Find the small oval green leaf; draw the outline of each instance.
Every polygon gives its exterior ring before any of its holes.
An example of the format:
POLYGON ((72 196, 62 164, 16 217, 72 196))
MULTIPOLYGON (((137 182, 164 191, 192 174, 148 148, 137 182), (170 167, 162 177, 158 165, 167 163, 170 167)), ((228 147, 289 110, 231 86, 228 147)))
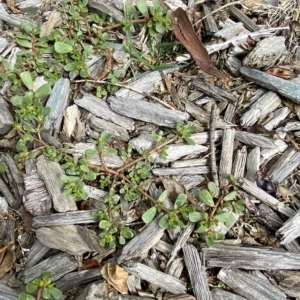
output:
POLYGON ((181 207, 186 203, 187 199, 187 195, 183 194, 182 194, 178 195, 178 196, 174 204, 174 208, 176 209, 181 207))
POLYGON ((25 71, 20 74, 20 77, 23 83, 27 88, 27 89, 31 91, 33 87, 33 82, 31 74, 29 71, 25 71))
POLYGON ((233 191, 231 192, 225 196, 223 200, 226 201, 230 201, 234 199, 237 193, 237 191, 233 191))
POLYGON ((214 205, 214 202, 212 197, 208 190, 204 189, 199 192, 199 197, 202 202, 211 207, 215 206, 214 205))
POLYGON ((102 229, 106 229, 110 227, 111 226, 111 222, 105 220, 101 220, 99 224, 99 227, 102 229))
POLYGON ((214 182, 209 182, 208 185, 208 189, 212 196, 214 197, 218 195, 217 188, 214 182))
POLYGON ((158 223, 159 226, 164 229, 167 229, 169 225, 169 216, 167 215, 165 215, 161 218, 160 219, 158 223))
POLYGON ((144 223, 149 224, 154 218, 156 214, 156 207, 152 207, 150 208, 146 211, 144 213, 142 216, 142 221, 143 219, 144 223))
POLYGON ((70 45, 66 43, 57 41, 58 42, 55 42, 54 46, 54 50, 59 54, 64 54, 69 53, 73 51, 73 47, 70 45))
POLYGON ((192 222, 196 222, 200 221, 205 220, 204 214, 196 211, 195 211, 191 213, 189 213, 189 221, 192 222))

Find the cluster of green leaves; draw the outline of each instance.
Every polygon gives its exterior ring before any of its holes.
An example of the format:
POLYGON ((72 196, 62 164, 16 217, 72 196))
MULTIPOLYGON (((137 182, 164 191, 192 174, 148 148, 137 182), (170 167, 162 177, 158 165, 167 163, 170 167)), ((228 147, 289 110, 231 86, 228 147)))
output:
POLYGON ((51 272, 44 272, 41 279, 36 279, 26 285, 26 289, 27 293, 23 292, 19 294, 18 300, 34 300, 37 298, 29 294, 34 294, 37 290, 41 290, 41 294, 44 299, 49 299, 53 297, 55 299, 59 299, 62 295, 62 291, 55 287, 55 286, 54 282, 53 284, 50 278, 51 272))
POLYGON ((14 127, 18 133, 19 137, 16 147, 19 152, 15 157, 16 160, 21 159, 30 159, 35 157, 36 153, 28 150, 28 144, 35 140, 42 129, 43 131, 43 125, 45 121, 46 116, 50 113, 50 108, 43 105, 41 101, 42 98, 48 96, 51 92, 51 86, 47 84, 42 85, 37 91, 33 92, 33 81, 32 74, 28 71, 20 73, 20 79, 22 83, 29 91, 22 96, 16 95, 11 98, 11 103, 17 108, 15 111, 18 117, 18 121, 14 122, 14 127))

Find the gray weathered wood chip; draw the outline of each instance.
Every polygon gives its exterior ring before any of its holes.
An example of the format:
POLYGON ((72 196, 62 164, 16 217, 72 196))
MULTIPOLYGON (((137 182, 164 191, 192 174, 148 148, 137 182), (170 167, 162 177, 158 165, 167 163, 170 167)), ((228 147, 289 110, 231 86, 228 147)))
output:
POLYGON ((69 79, 65 78, 59 78, 55 83, 51 94, 46 104, 46 106, 51 108, 50 114, 46 117, 46 120, 44 125, 44 129, 47 130, 51 130, 55 129, 56 131, 60 130, 65 110, 67 108, 68 104, 70 89, 70 83, 69 79))
POLYGON ((273 270, 280 269, 300 270, 300 254, 289 253, 280 248, 252 247, 242 247, 223 245, 219 245, 214 247, 208 247, 202 248, 203 253, 204 253, 207 266, 212 267, 237 268, 252 270, 266 270, 271 269, 273 270))
POLYGON ((52 272, 50 277, 53 282, 57 280, 66 274, 73 271, 78 267, 77 263, 74 258, 74 257, 66 253, 60 253, 51 257, 28 269, 24 271, 25 279, 25 283, 29 282, 36 278, 40 277, 46 270, 52 272))
POLYGON ((261 135, 247 132, 243 131, 236 131, 235 134, 235 139, 247 145, 254 147, 256 146, 261 147, 268 148, 272 148, 276 149, 277 147, 275 143, 274 142, 275 140, 265 137, 261 135))
POLYGON ((158 220, 163 216, 161 214, 155 218, 144 230, 133 238, 123 247, 122 252, 117 260, 118 264, 120 264, 125 261, 132 259, 139 258, 143 258, 147 256, 148 252, 161 238, 165 230, 158 226, 158 220))
POLYGON ((266 277, 256 276, 240 270, 238 269, 226 269, 222 268, 217 277, 233 290, 235 292, 240 295, 252 300, 286 300, 285 295, 276 287, 272 285, 266 277))
POLYGON ((107 103, 107 102, 91 94, 85 93, 84 93, 82 97, 83 98, 78 98, 73 101, 79 106, 85 109, 96 116, 106 120, 114 123, 128 130, 134 130, 135 126, 134 125, 134 121, 131 119, 123 116, 111 110, 110 106, 107 103))
POLYGON ((94 223, 98 222, 98 218, 92 216, 93 211, 75 211, 71 212, 68 212, 52 214, 47 216, 38 216, 33 218, 33 222, 32 226, 36 228, 46 226, 52 226, 82 224, 87 224, 94 223))
POLYGON ((73 211, 77 210, 76 202, 69 196, 63 196, 63 189, 64 183, 59 179, 64 173, 59 163, 47 161, 43 155, 38 158, 37 167, 37 171, 40 176, 43 180, 45 184, 48 191, 52 198, 54 208, 59 212, 73 211))
POLYGON ((277 199, 275 198, 258 187, 256 185, 245 178, 241 178, 237 180, 237 185, 245 191, 254 196, 273 209, 289 217, 293 216, 295 213, 295 211, 288 207, 287 207, 277 199))
POLYGON ((199 253, 194 245, 187 243, 183 246, 184 259, 194 293, 197 299, 209 300, 213 300, 213 298, 209 288, 208 281, 204 264, 201 260, 199 253))
POLYGON ((190 175, 209 174, 210 172, 210 167, 208 166, 199 166, 195 167, 177 168, 153 168, 152 171, 153 174, 158 176, 160 175, 164 176, 175 175, 179 176, 182 175, 190 175))
POLYGON ((267 73, 250 68, 242 67, 240 70, 241 74, 251 81, 253 81, 258 84, 272 91, 277 92, 283 96, 291 100, 297 104, 300 104, 300 84, 267 74, 267 73))
POLYGON ((211 292, 214 300, 247 300, 247 298, 242 297, 238 295, 232 293, 220 288, 213 288, 211 292))
POLYGON ((277 230, 276 234, 280 236, 281 238, 281 244, 285 245, 286 244, 291 242, 295 239, 300 236, 299 225, 300 227, 300 210, 298 210, 296 214, 287 221, 284 224, 281 228, 277 230))
POLYGON ((12 116, 8 108, 7 104, 4 100, 3 97, 0 96, 0 108, 1 106, 0 113, 0 133, 1 135, 5 134, 10 130, 12 129, 12 125, 14 121, 12 116))
POLYGON ((40 241, 36 239, 34 243, 30 249, 26 258, 26 261, 25 270, 32 267, 36 264, 49 252, 50 248, 41 243, 40 241))
POLYGON ((171 110, 166 108, 160 104, 155 103, 151 103, 143 100, 138 100, 130 101, 127 99, 119 97, 110 96, 107 101, 113 111, 121 115, 131 118, 152 123, 158 125, 173 128, 181 121, 186 121, 189 119, 189 115, 180 111, 171 110))
POLYGON ((19 295, 15 290, 1 283, 0 284, 0 300, 17 300, 19 295))
POLYGON ((175 294, 182 294, 186 293, 186 287, 184 283, 180 280, 175 277, 149 267, 141 263, 136 262, 132 261, 127 261, 122 264, 125 271, 136 276, 137 277, 147 281, 167 290, 167 291, 171 292, 175 294))

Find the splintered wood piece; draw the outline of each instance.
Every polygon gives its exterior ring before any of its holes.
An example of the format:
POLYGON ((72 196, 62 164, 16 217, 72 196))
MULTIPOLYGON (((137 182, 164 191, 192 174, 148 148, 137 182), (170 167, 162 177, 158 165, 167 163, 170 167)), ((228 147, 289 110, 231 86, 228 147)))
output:
POLYGON ((103 131, 107 132, 111 134, 112 134, 112 138, 119 140, 126 141, 130 140, 129 136, 128 131, 122 127, 111 122, 104 120, 93 115, 89 118, 88 122, 91 128, 97 132, 101 133, 103 131))
POLYGON ((265 275, 269 277, 268 278, 272 277, 271 278, 276 281, 278 287, 281 290, 286 294, 291 297, 295 297, 295 298, 299 297, 300 291, 299 285, 300 277, 300 273, 299 271, 279 270, 274 270, 276 271, 271 271, 265 272, 265 275))
POLYGON ((225 90, 213 85, 203 81, 194 79, 192 82, 193 86, 205 93, 207 95, 212 97, 217 100, 222 101, 229 101, 233 103, 236 103, 238 99, 231 93, 230 93, 225 90))
POLYGON ((281 241, 280 243, 284 245, 291 242, 295 239, 300 236, 299 225, 300 227, 300 212, 298 209, 298 212, 292 217, 287 221, 284 224, 281 228, 277 230, 276 234, 280 236, 281 237, 281 241))
POLYGON ((29 18, 19 15, 13 14, 9 14, 7 13, 4 5, 6 3, 0 3, 0 19, 7 23, 12 27, 20 27, 22 23, 27 23, 31 25, 34 29, 37 25, 37 22, 29 18))
POLYGON ((203 9, 204 17, 205 17, 204 21, 204 25, 205 31, 207 35, 212 35, 219 30, 218 29, 218 28, 210 9, 207 5, 204 4, 202 5, 203 9))
POLYGON ((200 68, 207 73, 216 77, 221 80, 226 81, 227 77, 214 66, 210 58, 206 49, 202 43, 198 35, 196 34, 188 16, 187 12, 181 8, 177 8, 172 14, 171 18, 172 24, 176 38, 182 43, 187 50, 193 57, 200 68))
POLYGON ((300 269, 300 254, 290 253, 281 249, 261 247, 241 247, 224 245, 220 245, 215 247, 207 247, 201 248, 205 256, 207 266, 211 267, 234 268, 239 268, 253 270, 265 270, 270 269, 274 270, 279 269, 287 269, 294 270, 300 269))
POLYGON ((245 28, 252 32, 260 31, 261 28, 256 24, 240 10, 238 9, 234 6, 229 6, 228 10, 229 10, 230 15, 234 17, 241 22, 242 22, 245 28))
POLYGON ((189 119, 189 115, 180 111, 177 111, 166 108, 160 104, 155 103, 151 103, 143 100, 135 100, 133 106, 132 102, 120 97, 110 96, 107 101, 109 104, 112 111, 121 115, 142 121, 149 122, 154 124, 171 128, 175 128, 177 124, 181 121, 186 121, 189 119))
POLYGON ((163 176, 176 175, 178 176, 183 175, 190 175, 209 174, 210 172, 210 167, 206 166, 198 166, 196 167, 176 168, 156 168, 152 169, 152 173, 155 175, 159 176, 159 175, 163 176))
POLYGON ((275 111, 274 112, 273 118, 264 125, 264 126, 267 130, 271 130, 275 128, 279 125, 281 121, 285 120, 287 116, 288 116, 291 111, 290 110, 287 106, 280 108, 275 111))
POLYGON ((84 93, 82 98, 78 98, 74 100, 75 104, 85 109, 96 116, 102 118, 106 120, 114 123, 128 130, 134 130, 134 121, 131 119, 123 116, 111 110, 110 106, 108 105, 106 101, 100 99, 91 94, 85 93, 84 93))
POLYGON ((300 104, 300 84, 299 84, 267 74, 267 73, 250 68, 242 67, 240 70, 241 74, 245 76, 248 80, 253 81, 258 84, 270 90, 278 93, 282 95, 291 100, 297 104, 300 104))
MULTIPOLYGON (((78 271, 74 272, 71 272, 67 274, 61 278, 56 282, 55 283, 55 287, 63 291, 66 291, 71 289, 80 287, 81 285, 85 285, 91 282, 94 282, 102 278, 102 276, 100 272, 100 268, 94 268, 96 269, 78 271)), ((87 298, 83 298, 82 300, 86 299, 87 298)))
POLYGON ((63 189, 64 183, 59 179, 64 173, 59 163, 47 161, 45 157, 42 155, 38 158, 37 167, 37 171, 40 176, 43 180, 45 184, 48 191, 52 198, 54 208, 59 212, 73 211, 77 210, 76 202, 69 196, 63 196, 63 189))
POLYGON ((25 190, 24 194, 23 201, 25 207, 28 212, 35 216, 39 216, 48 215, 51 213, 52 205, 52 201, 50 196, 45 185, 45 184, 36 171, 34 171, 23 175, 25 190))
POLYGON ((180 144, 169 145, 167 151, 166 149, 167 154, 167 158, 163 159, 160 154, 156 152, 151 155, 156 163, 166 164, 173 161, 177 160, 184 156, 191 155, 198 155, 207 151, 208 147, 200 145, 192 145, 184 144, 180 143, 180 144))
POLYGON ((228 286, 235 292, 240 295, 252 300, 268 300, 272 299, 281 300, 286 300, 286 296, 276 287, 272 285, 266 277, 262 276, 256 276, 238 269, 226 269, 222 268, 217 277, 228 286))
POLYGON ((247 172, 245 177, 250 181, 254 183, 255 181, 255 173, 259 170, 260 162, 260 148, 258 147, 254 147, 249 153, 247 157, 247 172))
POLYGON ((97 217, 93 217, 92 215, 93 211, 76 211, 72 212, 68 212, 52 214, 47 216, 42 216, 34 217, 32 226, 36 228, 46 226, 52 226, 57 225, 55 226, 63 225, 86 224, 95 223, 99 221, 97 217))
MULTIPOLYGON (((200 133, 196 133, 191 135, 191 139, 196 143, 194 144, 208 144, 209 142, 209 132, 202 132, 200 133)), ((214 133, 214 140, 215 142, 219 141, 223 134, 223 130, 215 130, 214 133)))
POLYGON ((59 131, 61 127, 63 116, 68 104, 69 95, 70 91, 70 83, 69 79, 65 78, 61 78, 56 81, 51 94, 46 104, 46 106, 51 108, 50 114, 46 117, 46 120, 44 125, 44 129, 47 130, 51 130, 56 129, 54 130, 59 131))
POLYGON ((254 103, 250 106, 252 107, 246 111, 241 118, 240 121, 241 126, 246 127, 253 126, 259 119, 267 116, 271 113, 281 104, 281 100, 276 93, 272 92, 269 92, 265 94, 254 103))
MULTIPOLYGON (((78 143, 69 148, 67 152, 67 153, 72 155, 75 156, 79 156, 79 157, 83 156, 86 150, 91 149, 96 149, 96 145, 95 145, 91 143, 78 143)), ((124 165, 124 161, 116 154, 108 154, 104 153, 104 161, 107 167, 112 168, 118 168, 124 165)), ((92 164, 97 166, 101 166, 102 164, 100 158, 98 154, 94 154, 96 155, 89 156, 87 159, 88 162, 92 164)))
POLYGON ((54 249, 58 249, 62 251, 67 252, 74 255, 79 254, 77 255, 82 255, 83 253, 92 251, 91 247, 85 243, 78 230, 76 225, 63 225, 65 226, 60 226, 42 227, 37 229, 35 233, 37 238, 41 243, 50 248, 54 249))
POLYGON ((261 164, 265 164, 267 162, 273 157, 280 153, 284 152, 288 147, 288 144, 283 141, 280 139, 276 139, 275 138, 274 143, 277 147, 278 148, 273 148, 263 147, 261 150, 260 157, 261 155, 261 164))
POLYGON ((191 245, 193 244, 186 243, 183 247, 184 260, 188 271, 191 283, 196 299, 213 300, 213 298, 208 285, 208 281, 206 273, 205 267, 195 246, 191 245))
POLYGON ((243 146, 241 150, 237 150, 236 153, 232 168, 232 175, 237 179, 241 177, 244 177, 245 168, 247 159, 247 151, 246 146, 243 146))
POLYGON ((163 216, 160 214, 140 233, 133 238, 123 247, 122 252, 117 261, 118 265, 125 261, 136 258, 145 258, 147 255, 149 250, 154 247, 154 246, 161 238, 165 230, 158 226, 158 220, 163 216))
POLYGON ((214 300, 248 300, 245 298, 232 293, 220 288, 213 288, 211 292, 214 300))
POLYGON ((277 149, 277 147, 275 143, 275 140, 268 138, 265 137, 261 135, 247 132, 243 131, 236 131, 235 134, 235 139, 249 146, 254 147, 256 146, 264 148, 270 148, 277 149))
POLYGON ((284 181, 300 164, 300 153, 295 150, 296 149, 290 148, 285 151, 285 152, 276 162, 271 168, 268 173, 268 175, 272 177, 272 181, 276 184, 276 183, 280 183, 284 181))
POLYGON ((215 33, 214 36, 221 38, 225 40, 228 40, 236 36, 242 32, 246 30, 245 29, 242 23, 240 22, 232 24, 226 26, 220 30, 215 33))
POLYGON ((248 67, 264 68, 272 66, 276 64, 277 62, 287 50, 285 44, 285 37, 281 36, 274 36, 265 39, 257 43, 254 49, 244 58, 243 62, 243 66, 248 67))
POLYGON ((177 161, 174 162, 170 165, 174 168, 194 167, 199 166, 204 166, 208 165, 208 159, 206 158, 201 158, 197 159, 189 159, 177 161))
POLYGON ((127 261, 122 264, 125 271, 136 276, 141 279, 156 285, 167 290, 168 291, 174 294, 186 294, 186 287, 184 283, 180 280, 175 277, 149 267, 141 263, 136 262, 132 261, 127 261))
POLYGON ((2 53, 6 48, 9 44, 9 41, 6 39, 1 37, 0 40, 0 53, 2 53))
POLYGON ((228 181, 227 177, 232 173, 233 150, 235 134, 235 130, 233 129, 225 129, 223 135, 222 147, 222 151, 220 160, 219 173, 220 187, 227 185, 228 181))
POLYGON ((288 207, 284 207, 286 206, 278 200, 258 187, 256 185, 245 178, 239 178, 241 179, 237 180, 237 185, 245 191, 250 194, 254 196, 273 209, 289 217, 293 216, 295 213, 295 211, 288 207))
POLYGON ((0 294, 2 298, 2 299, 9 300, 15 300, 19 299, 19 293, 17 292, 13 289, 1 283, 0 284, 0 294))
MULTIPOLYGON (((119 23, 119 22, 123 22, 123 14, 114 4, 116 3, 107 1, 105 1, 89 0, 88 5, 91 10, 95 12, 101 16, 103 12, 104 13, 112 18, 119 23)), ((123 10, 123 5, 122 8, 123 10)))
POLYGON ((181 249, 188 239, 193 231, 195 226, 195 223, 191 223, 184 229, 183 229, 174 246, 170 255, 169 262, 168 260, 167 267, 173 261, 177 254, 180 249, 181 249))
POLYGON ((14 121, 12 116, 8 108, 7 104, 1 96, 0 97, 0 108, 1 106, 0 115, 0 134, 2 135, 7 133, 12 127, 14 121))
POLYGON ((44 245, 38 240, 36 239, 33 245, 30 249, 27 255, 26 259, 25 270, 32 267, 36 264, 49 252, 50 248, 44 245))
POLYGON ((69 254, 65 253, 60 253, 55 255, 24 271, 25 279, 26 284, 36 278, 40 277, 46 270, 52 273, 50 277, 52 282, 57 280, 66 274, 73 271, 78 268, 77 262, 76 262, 74 257, 69 254))
POLYGON ((22 203, 22 201, 18 201, 11 192, 9 188, 7 186, 3 179, 0 176, 0 191, 4 197, 4 198, 8 203, 10 206, 11 207, 17 209, 22 203))

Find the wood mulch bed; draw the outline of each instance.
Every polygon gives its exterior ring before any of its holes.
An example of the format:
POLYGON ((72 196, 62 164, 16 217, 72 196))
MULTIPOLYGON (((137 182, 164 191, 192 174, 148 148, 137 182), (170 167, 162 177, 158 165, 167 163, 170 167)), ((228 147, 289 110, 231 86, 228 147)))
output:
MULTIPOLYGON (((15 159, 20 132, 13 128, 17 113, 10 100, 14 93, 10 88, 11 82, 0 79, 0 161, 5 170, 0 176, 0 299, 16 300, 27 284, 47 271, 51 271, 51 281, 64 293, 60 299, 171 299, 176 300, 208 299, 263 300, 300 299, 300 247, 298 238, 300 234, 300 177, 299 173, 300 157, 300 93, 299 2, 295 0, 248 0, 231 3, 227 1, 187 1, 170 0, 160 2, 173 10, 172 19, 174 30, 168 33, 176 43, 171 53, 163 57, 161 63, 172 62, 172 68, 161 70, 151 70, 127 52, 124 45, 128 42, 122 28, 109 28, 115 46, 95 55, 88 62, 90 77, 82 78, 72 71, 61 70, 60 78, 54 80, 51 94, 43 100, 51 110, 38 137, 44 144, 31 142, 37 157, 27 160, 15 159), (99 218, 92 213, 102 209, 109 191, 107 187, 100 188, 99 180, 85 180, 84 192, 88 200, 75 199, 63 193, 65 184, 61 179, 66 170, 59 161, 48 161, 44 145, 59 149, 67 143, 69 157, 82 157, 87 149, 96 149, 89 139, 98 139, 102 132, 109 132, 112 136, 111 147, 118 149, 116 153, 88 157, 89 166, 124 179, 122 172, 127 166, 120 154, 130 144, 133 149, 133 160, 141 157, 143 147, 151 149, 156 147, 151 132, 156 129, 169 141, 166 160, 159 152, 152 153, 154 162, 151 166, 151 176, 138 191, 142 194, 132 202, 120 190, 115 205, 121 204, 119 216, 112 217, 123 221, 135 232, 135 236, 115 248, 99 245, 99 218), (222 223, 217 229, 226 237, 209 247, 202 236, 194 231, 200 226, 189 221, 184 228, 164 229, 159 224, 164 211, 158 212, 152 222, 146 225, 140 217, 151 205, 144 199, 158 199, 165 189, 169 193, 165 211, 173 209, 176 196, 184 193, 195 211, 214 216, 223 192, 230 185, 228 176, 233 174, 238 197, 244 199, 245 208, 228 227, 222 223), (195 198, 208 182, 213 182, 221 192, 215 199, 215 207, 209 207, 195 198), (95 89, 86 85, 107 86, 107 75, 118 69, 121 75, 115 85, 118 89, 99 98, 95 89), (176 125, 181 122, 192 122, 197 130, 191 136, 194 146, 177 140, 176 125), (188 17, 195 26, 190 31, 188 17)), ((59 13, 59 1, 6 1, 0 2, 0 58, 14 64, 20 47, 13 29, 25 22, 35 27, 41 21, 46 31, 64 25, 48 23, 51 15, 59 13)), ((88 0, 88 10, 112 17, 115 23, 123 22, 123 1, 88 0)), ((144 52, 146 61, 149 48, 142 48, 140 29, 131 33, 139 51, 144 52)), ((0 73, 4 72, 4 64, 0 63, 0 73)))

